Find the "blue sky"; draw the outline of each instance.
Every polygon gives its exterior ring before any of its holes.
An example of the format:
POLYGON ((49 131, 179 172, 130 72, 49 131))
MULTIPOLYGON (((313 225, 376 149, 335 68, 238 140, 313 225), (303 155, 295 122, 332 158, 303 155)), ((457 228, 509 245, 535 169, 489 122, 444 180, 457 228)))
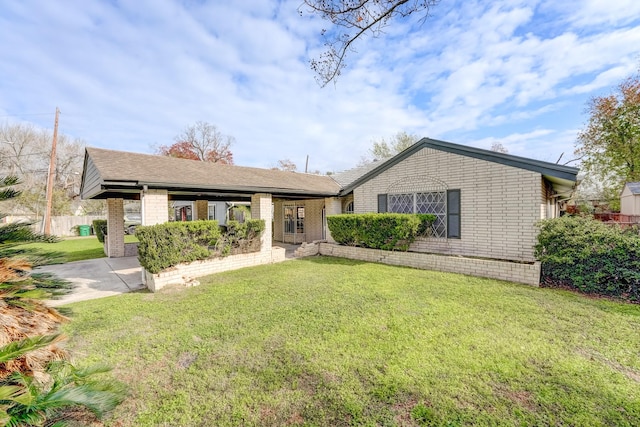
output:
POLYGON ((26 122, 52 129, 55 107, 61 108, 60 131, 96 147, 151 153, 158 144, 168 144, 187 126, 199 120, 215 124, 219 130, 236 138, 233 149, 236 165, 273 167, 279 159, 290 158, 302 169, 308 154, 310 170, 339 171, 356 165, 375 139, 388 138, 400 131, 483 148, 500 141, 510 153, 555 162, 563 151, 568 158, 573 151, 576 135, 587 119, 584 110, 588 98, 605 94, 640 67, 640 0, 442 0, 423 24, 415 19, 395 23, 382 38, 361 40, 347 59, 348 66, 336 84, 320 89, 307 62, 322 49, 321 29, 327 25, 319 19, 297 14, 301 0, 183 1, 150 0, 112 1, 73 0, 58 2, 42 0, 3 0, 0 13, 0 123, 26 122))

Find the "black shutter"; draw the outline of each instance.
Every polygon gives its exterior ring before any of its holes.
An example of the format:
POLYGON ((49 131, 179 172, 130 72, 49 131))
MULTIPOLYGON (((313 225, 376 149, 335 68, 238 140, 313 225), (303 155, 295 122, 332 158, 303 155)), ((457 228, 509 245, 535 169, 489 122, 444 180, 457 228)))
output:
POLYGON ((460 238, 461 236, 460 227, 461 229, 460 210, 460 190, 447 190, 447 238, 460 238))
POLYGON ((378 194, 378 213, 386 213, 387 211, 387 194, 378 194))

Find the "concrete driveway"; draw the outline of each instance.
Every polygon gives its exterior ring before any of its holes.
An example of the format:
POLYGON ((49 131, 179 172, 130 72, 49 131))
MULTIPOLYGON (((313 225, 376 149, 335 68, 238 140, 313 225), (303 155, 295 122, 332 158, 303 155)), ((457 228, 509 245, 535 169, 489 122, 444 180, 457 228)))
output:
POLYGON ((75 302, 116 295, 146 288, 142 283, 141 268, 137 257, 124 257, 122 258, 102 258, 56 265, 45 266, 36 268, 33 272, 49 272, 74 284, 73 292, 59 299, 47 301, 52 306, 58 306, 75 302))

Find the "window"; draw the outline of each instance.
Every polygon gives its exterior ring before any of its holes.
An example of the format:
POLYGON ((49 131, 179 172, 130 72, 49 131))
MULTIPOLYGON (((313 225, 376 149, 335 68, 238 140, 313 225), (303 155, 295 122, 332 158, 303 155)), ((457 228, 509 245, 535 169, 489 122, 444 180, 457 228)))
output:
POLYGON ((304 233, 304 228, 305 208, 302 206, 294 206, 288 205, 284 207, 284 232, 292 234, 295 233, 301 234, 304 233))
POLYGON ((345 205, 344 213, 349 214, 355 213, 354 212, 354 203, 355 202, 351 201, 345 205))
POLYGON ((171 202, 174 215, 174 221, 193 221, 193 206, 192 202, 174 201, 176 202, 171 202))
POLYGON ((216 205, 211 203, 209 203, 208 206, 208 220, 215 220, 216 218, 216 205))
POLYGON ((433 214, 437 217, 432 227, 433 237, 444 238, 460 238, 460 190, 447 190, 445 191, 417 192, 413 193, 383 194, 378 195, 378 211, 383 212, 429 214, 433 214))

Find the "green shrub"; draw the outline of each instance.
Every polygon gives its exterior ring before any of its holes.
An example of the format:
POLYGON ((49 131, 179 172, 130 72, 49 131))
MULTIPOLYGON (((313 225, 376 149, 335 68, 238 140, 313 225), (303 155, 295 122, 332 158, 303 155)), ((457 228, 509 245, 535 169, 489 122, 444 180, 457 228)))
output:
POLYGON ((422 221, 416 215, 406 214, 382 213, 384 214, 348 214, 331 216, 327 218, 329 228, 333 239, 340 244, 377 249, 406 251, 417 235, 422 221))
POLYGON ((569 287, 585 292, 613 296, 618 296, 635 301, 640 301, 640 237, 636 230, 623 230, 617 225, 606 224, 586 217, 564 217, 543 221, 539 225, 540 231, 535 249, 536 257, 542 262, 542 283, 551 286, 569 287))
POLYGON ((93 220, 92 224, 96 236, 100 243, 104 243, 104 235, 107 225, 107 220, 99 219, 95 220, 93 220))
POLYGON ((427 237, 431 235, 432 231, 432 226, 436 219, 436 216, 432 214, 416 214, 416 215, 420 221, 420 224, 418 228, 417 235, 423 237, 427 237))
POLYGON ((173 222, 149 226, 140 226, 136 228, 136 236, 139 240, 138 247, 138 257, 142 266, 148 271, 154 274, 181 263, 185 263, 232 254, 254 252, 260 250, 260 238, 265 227, 264 220, 247 220, 242 226, 233 221, 229 222, 226 234, 222 233, 217 221, 202 220, 186 222, 173 222))

